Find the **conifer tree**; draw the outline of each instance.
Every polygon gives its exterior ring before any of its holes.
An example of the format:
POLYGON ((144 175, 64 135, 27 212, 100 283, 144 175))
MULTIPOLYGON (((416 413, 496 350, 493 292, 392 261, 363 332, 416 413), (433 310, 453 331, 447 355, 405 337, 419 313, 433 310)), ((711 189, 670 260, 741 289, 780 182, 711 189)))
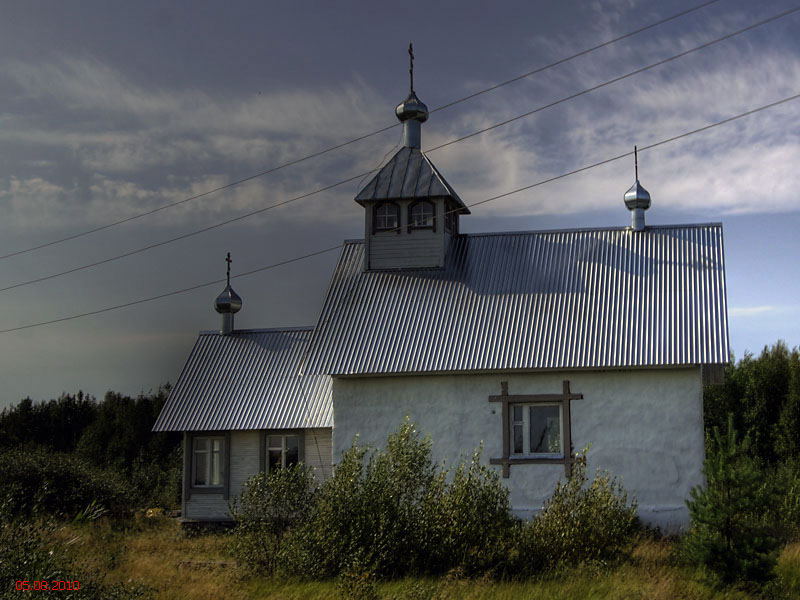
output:
POLYGON ((704 462, 704 473, 707 479, 707 487, 698 486, 691 491, 691 500, 687 501, 691 519, 690 531, 684 541, 684 552, 689 562, 703 565, 716 574, 726 583, 745 581, 759 582, 771 579, 776 562, 778 541, 771 533, 767 522, 772 494, 757 461, 748 455, 749 438, 739 441, 730 413, 726 435, 721 435, 718 427, 714 427, 710 454, 704 462))

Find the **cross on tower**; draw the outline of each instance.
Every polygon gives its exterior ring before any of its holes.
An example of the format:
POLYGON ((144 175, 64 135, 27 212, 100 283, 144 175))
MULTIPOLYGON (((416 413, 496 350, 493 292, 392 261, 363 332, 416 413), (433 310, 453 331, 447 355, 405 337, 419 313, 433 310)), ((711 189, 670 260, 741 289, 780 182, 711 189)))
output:
POLYGON ((408 53, 410 57, 410 70, 409 68, 410 76, 410 90, 412 93, 414 89, 413 80, 413 67, 414 69, 413 60, 414 62, 413 46, 411 42, 408 49, 408 53))
POLYGON ((227 266, 227 283, 229 286, 230 282, 230 266, 232 262, 232 261, 230 253, 229 251, 227 254, 226 260, 227 266))

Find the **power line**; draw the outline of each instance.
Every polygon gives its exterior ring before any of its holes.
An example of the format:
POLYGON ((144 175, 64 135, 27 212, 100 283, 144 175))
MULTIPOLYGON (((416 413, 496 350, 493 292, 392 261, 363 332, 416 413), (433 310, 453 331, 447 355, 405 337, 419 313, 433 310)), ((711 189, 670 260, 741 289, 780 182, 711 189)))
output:
MULTIPOLYGON (((212 281, 142 299, 91 311, 41 322, 0 330, 1 334, 53 324, 108 312, 165 298, 225 282, 225 278, 212 281)), ((639 147, 639 151, 644 151, 697 134, 800 98, 800 93, 782 99, 681 134, 647 145, 639 147)), ((629 151, 544 180, 467 205, 470 208, 506 197, 613 162, 630 156, 634 153, 629 151)), ((331 252, 343 247, 343 243, 331 247, 241 273, 232 277, 232 279, 247 276, 331 252)))
MULTIPOLYGON (((498 128, 563 103, 660 66, 739 35, 758 27, 800 11, 800 5, 690 49, 583 90, 521 114, 428 149, 427 152, 432 152, 498 128)), ((371 170, 283 201, 213 224, 203 228, 111 257, 41 277, 0 288, 0 292, 6 291, 56 278, 112 262, 198 235, 270 210, 317 194, 364 177, 378 170, 377 168, 371 170)))
MULTIPOLYGON (((389 130, 400 125, 395 123, 297 159, 293 160, 203 192, 141 213, 81 232, 0 256, 0 260, 20 255, 69 241, 148 216, 156 213, 242 184, 261 177, 364 140, 389 130)), ((710 0, 643 27, 622 35, 549 64, 447 103, 431 110, 431 113, 443 110, 557 66, 653 28, 706 7, 721 0, 710 0)))

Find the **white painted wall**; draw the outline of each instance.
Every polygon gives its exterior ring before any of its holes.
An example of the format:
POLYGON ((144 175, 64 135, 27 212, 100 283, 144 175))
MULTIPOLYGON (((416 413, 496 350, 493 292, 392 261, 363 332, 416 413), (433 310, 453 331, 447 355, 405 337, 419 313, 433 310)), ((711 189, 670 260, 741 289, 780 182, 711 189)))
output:
MULTIPOLYGON (((230 443, 230 499, 240 494, 242 486, 247 479, 259 472, 260 464, 260 435, 258 431, 232 431, 230 443)), ((332 434, 330 428, 306 429, 304 437, 304 461, 313 468, 318 482, 330 476, 332 471, 332 434)), ((229 520, 230 516, 228 505, 229 501, 224 498, 222 494, 199 494, 195 493, 183 502, 183 518, 198 520, 229 520)))
MULTIPOLYGON (((578 451, 591 443, 588 463, 590 476, 598 469, 610 470, 638 500, 640 517, 647 522, 673 532, 689 523, 685 501, 691 488, 703 482, 701 470, 704 457, 701 372, 699 368, 679 369, 479 375, 354 378, 333 378, 334 419, 333 456, 336 461, 358 434, 359 445, 383 446, 389 434, 398 428, 407 414, 423 433, 432 436, 434 461, 456 465, 461 455, 467 457, 482 442, 484 463, 502 456, 502 431, 501 404, 488 402, 488 396, 501 393, 500 381, 509 381, 509 395, 562 393, 562 380, 569 379, 572 393, 582 393, 585 399, 571 401, 573 447, 578 451)), ((509 478, 501 480, 510 488, 512 509, 521 516, 529 516, 539 510, 565 472, 562 465, 511 465, 509 478)))

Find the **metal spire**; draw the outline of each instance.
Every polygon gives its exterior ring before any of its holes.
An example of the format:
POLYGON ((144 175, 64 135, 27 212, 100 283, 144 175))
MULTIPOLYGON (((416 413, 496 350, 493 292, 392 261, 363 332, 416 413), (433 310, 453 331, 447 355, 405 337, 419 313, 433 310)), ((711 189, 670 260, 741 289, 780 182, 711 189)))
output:
POLYGON ((635 173, 635 181, 632 187, 625 193, 624 198, 625 205, 631 212, 631 216, 632 220, 631 227, 634 231, 642 231, 645 227, 645 218, 644 213, 651 205, 651 198, 649 193, 640 183, 638 179, 638 148, 634 145, 635 173))
POLYGON ((410 91, 412 94, 414 90, 413 75, 414 63, 413 65, 414 60, 413 47, 412 43, 409 43, 408 53, 410 58, 410 67, 409 71, 410 75, 410 91))
POLYGON ((230 268, 232 261, 229 251, 225 259, 227 264, 226 275, 227 284, 225 288, 215 301, 214 306, 215 310, 222 315, 222 321, 220 333, 224 335, 230 334, 234 329, 234 314, 240 310, 242 306, 242 298, 230 287, 230 268))

